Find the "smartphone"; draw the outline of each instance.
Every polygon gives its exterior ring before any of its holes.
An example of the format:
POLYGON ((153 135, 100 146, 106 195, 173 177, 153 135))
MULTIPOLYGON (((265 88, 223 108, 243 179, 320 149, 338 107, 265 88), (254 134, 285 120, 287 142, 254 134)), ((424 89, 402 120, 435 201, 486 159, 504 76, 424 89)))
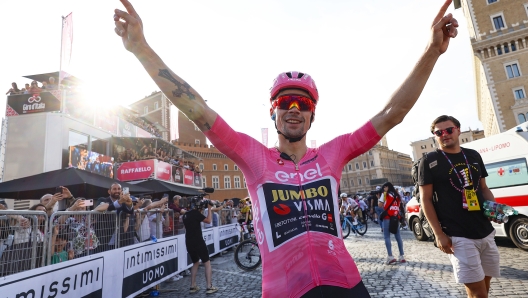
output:
POLYGON ((129 187, 123 187, 123 194, 129 194, 129 187))
POLYGON ((58 186, 60 187, 56 187, 55 192, 56 193, 61 193, 61 195, 63 191, 62 187, 58 186))
POLYGON ((80 204, 81 207, 84 207, 93 206, 93 199, 84 199, 86 200, 82 200, 80 204))

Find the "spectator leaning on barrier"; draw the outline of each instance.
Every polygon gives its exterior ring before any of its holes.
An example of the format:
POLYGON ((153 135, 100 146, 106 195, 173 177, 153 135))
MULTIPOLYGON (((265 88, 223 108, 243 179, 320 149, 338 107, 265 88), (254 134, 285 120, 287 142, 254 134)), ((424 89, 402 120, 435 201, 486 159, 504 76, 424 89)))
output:
MULTIPOLYGON (((219 205, 218 207, 211 208, 211 212, 213 212, 212 223, 205 223, 204 221, 203 227, 204 229, 208 228, 215 227, 219 226, 219 216, 217 212, 223 209, 223 205, 219 205)), ((203 213, 206 218, 208 216, 209 208, 204 208, 204 209, 203 213)), ((218 205, 218 201, 210 201, 216 205, 218 205)))
POLYGON ((59 186, 62 191, 58 192, 53 195, 47 194, 41 197, 40 203, 44 205, 48 211, 47 210, 48 218, 54 211, 63 211, 65 206, 70 206, 75 200, 75 199, 67 187, 59 186), (55 205, 56 203, 65 200, 63 199, 67 199, 64 202, 63 207, 55 205))
POLYGON ((12 84, 12 88, 9 89, 6 93, 6 95, 13 95, 20 94, 21 92, 21 91, 17 86, 16 82, 13 82, 12 84))
MULTIPOLYGON (((107 211, 116 211, 119 218, 121 212, 128 214, 132 214, 134 213, 132 200, 129 194, 123 194, 121 186, 119 183, 113 183, 108 191, 110 197, 103 198, 99 198, 95 207, 103 203, 109 203, 107 211)), ((109 217, 108 219, 98 221, 95 227, 97 235, 100 235, 100 239, 104 250, 115 247, 115 235, 114 230, 108 227, 115 227, 115 223, 114 219, 109 217)), ((119 220, 120 233, 123 233, 123 221, 119 220)))
POLYGON ((60 230, 57 224, 53 229, 51 249, 51 264, 61 263, 68 260, 72 260, 74 257, 74 250, 69 248, 66 252, 66 247, 68 240, 68 233, 64 230, 60 230))

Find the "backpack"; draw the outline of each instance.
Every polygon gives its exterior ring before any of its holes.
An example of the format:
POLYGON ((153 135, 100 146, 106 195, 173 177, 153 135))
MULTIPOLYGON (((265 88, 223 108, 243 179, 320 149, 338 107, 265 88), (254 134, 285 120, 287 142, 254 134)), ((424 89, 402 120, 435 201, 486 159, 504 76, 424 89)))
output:
MULTIPOLYGON (((416 199, 419 204, 421 200, 419 190, 418 177, 419 165, 421 161, 425 159, 430 163, 436 161, 438 156, 438 152, 436 151, 432 151, 423 156, 412 164, 411 173, 412 181, 414 185, 414 189, 412 194, 416 199)), ((435 192, 433 192, 433 202, 437 201, 435 192)))

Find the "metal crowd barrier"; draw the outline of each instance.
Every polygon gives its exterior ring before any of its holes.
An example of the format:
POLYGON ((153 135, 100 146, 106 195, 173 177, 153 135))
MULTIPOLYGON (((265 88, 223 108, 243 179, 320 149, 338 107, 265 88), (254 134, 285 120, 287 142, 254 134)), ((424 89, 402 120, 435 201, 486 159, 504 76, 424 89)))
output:
MULTIPOLYGON (((167 209, 163 213, 158 209, 153 209, 149 211, 137 210, 132 214, 109 212, 85 211, 60 211, 53 213, 49 219, 43 211, 30 211, 6 210, 0 211, 0 276, 5 276, 51 264, 67 261, 74 258, 78 258, 145 241, 152 241, 152 235, 158 239, 186 233, 181 217, 171 209, 167 209)), ((219 217, 218 226, 226 225, 236 222, 238 211, 234 209, 224 209, 217 212, 219 217)))
POLYGON ((47 233, 48 219, 46 213, 42 211, 1 210, 0 213, 0 276, 4 276, 44 266, 48 238, 46 237, 47 233))
POLYGON ((77 258, 109 250, 116 247, 117 239, 117 216, 115 211, 109 212, 85 211, 59 211, 52 214, 50 218, 48 249, 47 265, 66 261, 72 258, 77 258))
POLYGON ((119 216, 118 224, 119 234, 118 232, 119 248, 141 242, 152 240, 154 238, 159 239, 175 235, 173 222, 174 218, 174 211, 171 209, 166 209, 163 213, 158 209, 153 209, 149 211, 141 210, 137 210, 132 214, 121 212, 119 216))

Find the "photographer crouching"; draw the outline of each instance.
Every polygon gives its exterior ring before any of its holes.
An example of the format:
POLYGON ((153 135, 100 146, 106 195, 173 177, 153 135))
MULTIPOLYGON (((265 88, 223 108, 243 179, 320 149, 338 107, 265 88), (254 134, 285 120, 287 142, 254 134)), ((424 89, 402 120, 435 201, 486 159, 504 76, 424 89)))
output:
POLYGON ((212 285, 212 268, 207 247, 202 235, 201 222, 208 224, 212 222, 213 213, 211 210, 213 203, 207 199, 200 200, 200 198, 192 198, 190 203, 189 210, 183 214, 183 223, 186 230, 185 237, 185 241, 187 250, 193 263, 191 270, 191 282, 190 293, 195 293, 201 289, 196 284, 196 277, 199 266, 199 260, 201 260, 205 268, 205 275, 207 286, 206 293, 210 294, 219 290, 212 285), (207 218, 201 212, 203 208, 207 208, 207 218))

